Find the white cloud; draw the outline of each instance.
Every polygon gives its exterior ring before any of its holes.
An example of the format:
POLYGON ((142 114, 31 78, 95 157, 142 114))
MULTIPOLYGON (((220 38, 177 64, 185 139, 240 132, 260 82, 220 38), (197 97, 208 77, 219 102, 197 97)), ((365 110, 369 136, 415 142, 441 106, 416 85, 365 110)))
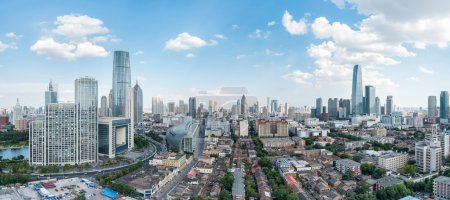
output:
POLYGON ((86 15, 77 15, 69 14, 71 15, 58 16, 54 23, 57 27, 52 31, 59 35, 64 36, 77 41, 82 40, 86 40, 86 37, 91 35, 102 34, 108 33, 110 31, 105 27, 103 25, 103 21, 95 18, 92 18, 86 15))
POLYGON ((23 37, 23 35, 18 35, 13 32, 8 32, 10 33, 6 33, 5 36, 5 37, 15 39, 19 39, 23 37))
POLYGON ((223 36, 225 35, 219 34, 215 34, 214 37, 220 39, 227 39, 227 37, 223 36))
POLYGON ((271 21, 267 23, 267 26, 270 26, 268 27, 276 25, 276 22, 275 21, 271 21))
POLYGON ((249 38, 256 39, 268 39, 270 37, 271 33, 271 31, 266 31, 258 29, 256 29, 254 33, 249 34, 249 38))
POLYGON ((133 55, 135 55, 135 56, 144 54, 145 53, 141 50, 136 51, 133 55))
POLYGON ((53 38, 42 38, 30 47, 30 50, 35 52, 39 55, 45 55, 49 59, 55 59, 72 60, 84 57, 104 57, 108 55, 108 52, 102 47, 94 44, 90 42, 85 42, 77 44, 67 43, 62 43, 56 42, 53 38))
POLYGON ((165 49, 168 50, 177 51, 188 50, 194 48, 199 48, 207 45, 207 42, 200 38, 195 36, 190 35, 189 33, 183 32, 178 35, 175 39, 171 39, 165 42, 165 49))
POLYGON ((102 46, 96 44, 96 43, 117 40, 116 36, 108 35, 109 30, 103 26, 103 21, 84 15, 71 14, 69 15, 58 16, 54 23, 55 27, 48 36, 44 36, 33 44, 30 48, 31 51, 35 52, 39 55, 43 55, 50 59, 73 60, 89 57, 104 57, 108 55, 108 51, 102 46))
POLYGON ((419 66, 419 71, 426 74, 434 74, 434 71, 430 69, 423 66, 419 66))
POLYGON ((196 55, 192 53, 189 53, 184 56, 187 58, 194 58, 196 55))
POLYGON ((268 49, 266 49, 265 52, 266 55, 273 56, 282 56, 285 54, 283 52, 279 52, 268 49))
POLYGON ((15 43, 11 43, 9 44, 3 43, 1 40, 0 43, 0 52, 2 52, 8 49, 16 49, 17 47, 15 43))
POLYGON ((305 19, 301 19, 297 21, 294 20, 292 16, 292 14, 291 16, 287 10, 286 10, 284 14, 282 19, 282 23, 286 30, 292 35, 301 35, 306 33, 307 31, 307 26, 306 21, 305 19))
POLYGON ((344 9, 345 7, 345 0, 329 0, 334 4, 340 9, 344 9))
POLYGON ((284 79, 292 81, 299 84, 312 84, 308 81, 314 76, 312 74, 303 72, 299 70, 296 70, 292 72, 284 75, 281 77, 284 79))
POLYGON ((239 27, 239 25, 235 24, 234 24, 231 26, 233 30, 237 30, 239 27))
POLYGON ((413 77, 415 76, 411 77, 408 77, 407 80, 415 82, 419 82, 421 80, 417 77, 413 77))

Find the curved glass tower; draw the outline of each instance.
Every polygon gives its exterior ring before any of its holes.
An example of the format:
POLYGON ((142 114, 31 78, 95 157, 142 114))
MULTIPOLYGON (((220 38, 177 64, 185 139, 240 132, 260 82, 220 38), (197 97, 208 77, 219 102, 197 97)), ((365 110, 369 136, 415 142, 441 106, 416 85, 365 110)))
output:
POLYGON ((353 71, 352 90, 352 106, 353 114, 355 115, 359 115, 363 114, 363 95, 362 76, 361 68, 359 65, 355 65, 353 71))
POLYGON ((114 51, 113 72, 113 77, 112 100, 112 117, 124 117, 125 115, 126 91, 128 87, 131 87, 131 74, 130 65, 129 52, 121 51, 114 51))

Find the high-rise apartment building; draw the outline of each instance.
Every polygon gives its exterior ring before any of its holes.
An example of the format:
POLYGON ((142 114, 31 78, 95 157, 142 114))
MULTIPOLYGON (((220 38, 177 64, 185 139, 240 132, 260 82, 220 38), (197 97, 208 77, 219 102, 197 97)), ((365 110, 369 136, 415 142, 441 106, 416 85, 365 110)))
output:
POLYGON ((440 144, 438 140, 438 128, 436 124, 431 125, 431 132, 427 133, 425 141, 420 141, 415 144, 415 155, 416 165, 419 171, 424 173, 431 172, 435 172, 440 171, 441 166, 442 162, 442 154, 440 144))
POLYGON ((353 114, 358 115, 364 114, 363 113, 363 94, 362 77, 361 66, 359 65, 355 65, 353 70, 352 89, 352 108, 353 114))
POLYGON ((163 99, 161 97, 157 96, 156 97, 152 97, 152 112, 153 114, 157 114, 164 115, 164 106, 163 99))
POLYGON ((130 64, 129 53, 124 51, 114 51, 113 72, 113 77, 112 100, 112 116, 117 117, 121 117, 125 116, 126 92, 127 88, 131 86, 131 73, 130 64))
POLYGON ((78 134, 77 139, 79 152, 79 163, 88 163, 97 162, 98 155, 97 157, 98 148, 97 144, 98 126, 98 117, 97 113, 98 99, 98 82, 93 78, 87 77, 83 77, 75 80, 75 101, 77 112, 77 124, 78 134))

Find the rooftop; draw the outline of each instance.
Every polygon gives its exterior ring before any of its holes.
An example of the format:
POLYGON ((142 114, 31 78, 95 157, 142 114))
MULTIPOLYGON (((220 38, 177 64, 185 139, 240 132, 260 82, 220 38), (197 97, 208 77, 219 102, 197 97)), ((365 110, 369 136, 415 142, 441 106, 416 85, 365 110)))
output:
POLYGON ((435 179, 433 180, 436 182, 448 184, 450 184, 450 177, 442 176, 440 176, 435 179))
MULTIPOLYGON (((386 177, 384 177, 376 180, 376 184, 383 187, 387 187, 399 184, 402 184, 404 181, 400 179, 388 176, 386 177)), ((450 181, 450 178, 449 179, 450 181)))
POLYGON ((245 189, 244 182, 244 178, 243 180, 244 175, 241 169, 240 168, 236 168, 234 171, 233 176, 234 174, 234 180, 232 188, 232 194, 233 196, 235 195, 242 196, 245 194, 244 187, 245 189))

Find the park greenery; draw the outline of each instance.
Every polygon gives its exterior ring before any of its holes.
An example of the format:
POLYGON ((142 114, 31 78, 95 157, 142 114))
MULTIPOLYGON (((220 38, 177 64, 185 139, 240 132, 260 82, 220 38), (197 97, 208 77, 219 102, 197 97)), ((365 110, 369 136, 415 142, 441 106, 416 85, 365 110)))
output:
POLYGON ((231 193, 232 187, 234 180, 233 174, 227 168, 224 169, 225 174, 220 180, 221 191, 219 194, 219 199, 224 200, 231 200, 231 193))
POLYGON ((0 134, 0 148, 20 147, 24 146, 28 146, 29 136, 28 132, 26 131, 17 131, 14 130, 10 131, 4 132, 0 134))
POLYGON ((149 144, 149 142, 144 138, 140 136, 138 136, 134 137, 135 150, 136 149, 137 151, 141 151, 147 148, 149 144))
POLYGON ((363 139, 360 137, 347 134, 341 133, 329 133, 328 135, 329 137, 338 138, 343 138, 347 139, 351 141, 359 141, 363 139))
POLYGON ((149 137, 154 140, 158 142, 162 142, 163 139, 160 137, 159 138, 159 134, 157 132, 153 131, 150 131, 146 133, 146 136, 149 137))

